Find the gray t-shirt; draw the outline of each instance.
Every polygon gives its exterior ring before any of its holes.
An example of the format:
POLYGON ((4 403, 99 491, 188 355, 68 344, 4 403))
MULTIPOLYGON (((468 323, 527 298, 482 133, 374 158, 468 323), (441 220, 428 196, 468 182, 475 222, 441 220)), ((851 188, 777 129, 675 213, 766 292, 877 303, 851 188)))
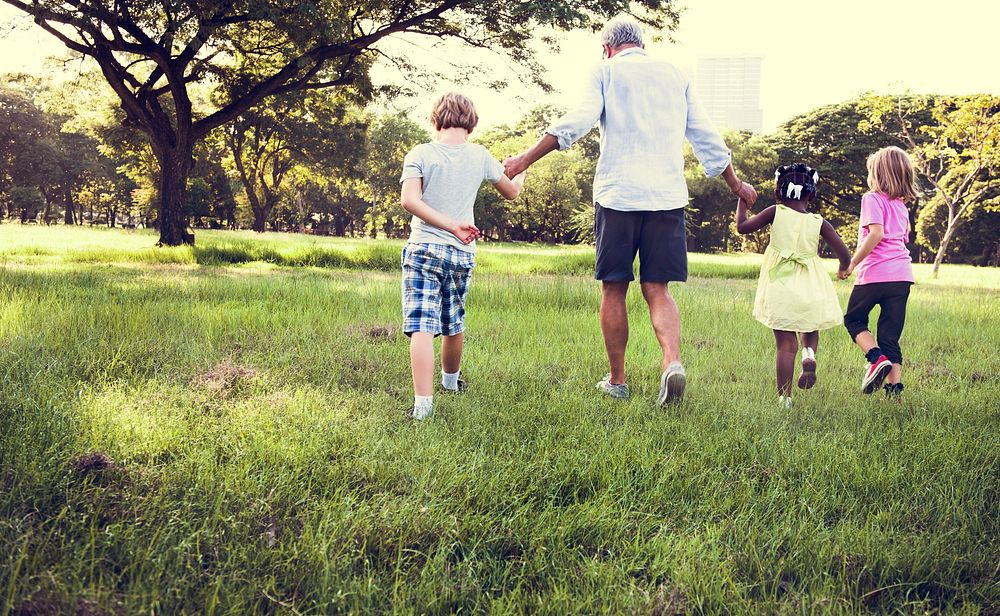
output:
MULTIPOLYGON (((422 178, 422 199, 432 208, 458 221, 474 223, 473 209, 478 191, 484 180, 493 183, 499 182, 504 173, 504 166, 482 145, 470 143, 452 145, 431 142, 418 145, 406 155, 400 182, 416 177, 422 178)), ((468 252, 475 252, 475 242, 465 245, 450 232, 431 225, 414 216, 411 222, 410 243, 429 243, 450 245, 468 252)))

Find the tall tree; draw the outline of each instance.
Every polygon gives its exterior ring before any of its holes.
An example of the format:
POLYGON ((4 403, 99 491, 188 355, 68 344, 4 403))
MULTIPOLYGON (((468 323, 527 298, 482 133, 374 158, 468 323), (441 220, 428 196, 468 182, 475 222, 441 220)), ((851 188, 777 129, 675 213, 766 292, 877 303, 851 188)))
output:
POLYGON ((907 144, 918 173, 935 188, 934 199, 945 204, 947 210, 944 232, 940 236, 931 274, 936 278, 951 241, 961 224, 979 207, 996 207, 1000 201, 1000 97, 991 94, 932 99, 925 97, 898 98, 883 96, 868 97, 867 105, 872 127, 895 123, 907 144), (921 123, 914 120, 914 115, 930 109, 933 122, 921 123))
POLYGON ((364 150, 365 124, 348 100, 330 93, 320 92, 300 93, 280 98, 270 107, 248 110, 227 128, 227 142, 254 216, 253 231, 264 232, 270 216, 281 195, 282 183, 297 164, 322 165, 331 173, 354 167, 364 150))
POLYGON ((195 143, 269 97, 301 90, 351 85, 369 93, 368 71, 378 57, 386 56, 404 69, 416 69, 421 62, 383 45, 388 36, 408 34, 455 40, 477 47, 504 50, 517 63, 535 69, 530 42, 537 26, 565 29, 593 26, 597 17, 630 10, 657 29, 674 27, 678 18, 669 0, 594 0, 538 2, 534 0, 377 0, 361 3, 326 0, 283 2, 270 0, 120 0, 110 3, 93 0, 2 0, 33 17, 34 21, 73 51, 93 59, 121 101, 128 123, 146 133, 160 167, 158 220, 161 244, 172 245, 195 241, 183 216, 184 193, 195 143), (233 75, 249 75, 251 80, 240 96, 202 114, 195 108, 189 86, 212 77, 226 79, 233 75))

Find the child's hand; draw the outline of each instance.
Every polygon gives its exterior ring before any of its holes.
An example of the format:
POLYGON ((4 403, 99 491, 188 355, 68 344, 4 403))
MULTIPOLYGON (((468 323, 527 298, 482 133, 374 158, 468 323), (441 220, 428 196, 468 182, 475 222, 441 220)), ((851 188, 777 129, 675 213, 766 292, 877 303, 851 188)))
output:
POLYGON ((854 267, 853 263, 846 269, 837 271, 837 275, 838 279, 842 280, 846 280, 853 273, 854 267))
POLYGON ((482 235, 480 231, 473 223, 466 223, 456 222, 450 230, 463 244, 468 244, 482 235))

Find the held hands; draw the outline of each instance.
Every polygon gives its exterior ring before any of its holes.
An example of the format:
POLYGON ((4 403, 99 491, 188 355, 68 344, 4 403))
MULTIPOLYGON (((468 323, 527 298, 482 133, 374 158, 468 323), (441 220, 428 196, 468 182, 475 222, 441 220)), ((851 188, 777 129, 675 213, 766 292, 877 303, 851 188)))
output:
POLYGON ((839 280, 846 280, 853 272, 855 268, 855 263, 851 262, 847 269, 838 271, 837 276, 839 280))
POLYGON ((730 189, 733 195, 744 201, 748 206, 752 206, 757 199, 757 193, 753 186, 743 181, 739 181, 738 184, 731 185, 730 189))
POLYGON ((518 176, 522 175, 527 170, 528 166, 523 154, 516 156, 509 156, 504 159, 503 163, 505 170, 505 175, 509 178, 513 179, 518 176))
POLYGON ((465 223, 455 221, 449 230, 455 236, 464 244, 469 244, 481 236, 481 232, 473 223, 465 223))

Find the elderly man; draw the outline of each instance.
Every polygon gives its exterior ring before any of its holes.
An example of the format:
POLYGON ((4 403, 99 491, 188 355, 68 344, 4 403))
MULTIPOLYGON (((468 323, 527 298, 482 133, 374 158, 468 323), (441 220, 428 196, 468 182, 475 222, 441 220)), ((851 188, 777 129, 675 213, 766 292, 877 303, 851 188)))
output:
POLYGON ((757 196, 753 187, 739 180, 731 164, 730 151, 697 102, 690 80, 672 64, 646 54, 641 29, 633 19, 621 16, 609 22, 601 34, 605 60, 588 74, 583 98, 578 107, 557 120, 531 150, 505 161, 506 174, 512 178, 554 149, 566 149, 600 122, 601 152, 594 181, 595 225, 597 252, 595 279, 602 281, 600 320, 610 368, 609 374, 597 384, 598 389, 615 398, 629 398, 624 361, 629 332, 625 301, 630 281, 634 280, 633 263, 638 252, 641 288, 663 356, 658 404, 665 405, 682 399, 687 378, 680 357, 680 320, 677 306, 669 291, 668 283, 687 279, 686 235, 683 209, 689 200, 684 176, 683 141, 687 137, 708 176, 723 176, 733 194, 752 204, 757 196))

